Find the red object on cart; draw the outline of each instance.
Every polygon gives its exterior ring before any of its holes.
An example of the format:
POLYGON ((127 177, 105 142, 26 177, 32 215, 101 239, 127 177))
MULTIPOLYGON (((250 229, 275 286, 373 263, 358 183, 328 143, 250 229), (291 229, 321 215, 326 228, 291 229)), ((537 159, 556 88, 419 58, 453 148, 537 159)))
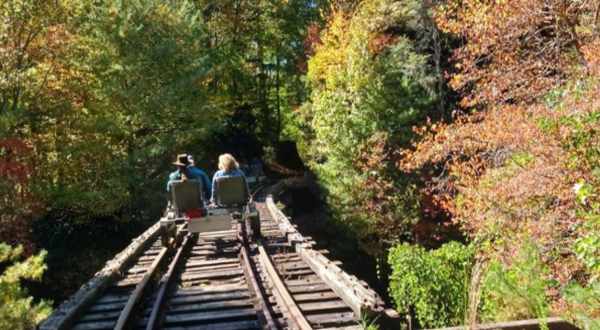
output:
POLYGON ((191 220, 193 218, 198 218, 203 216, 207 213, 202 208, 196 207, 191 207, 193 208, 188 208, 185 213, 185 217, 187 221, 191 220))

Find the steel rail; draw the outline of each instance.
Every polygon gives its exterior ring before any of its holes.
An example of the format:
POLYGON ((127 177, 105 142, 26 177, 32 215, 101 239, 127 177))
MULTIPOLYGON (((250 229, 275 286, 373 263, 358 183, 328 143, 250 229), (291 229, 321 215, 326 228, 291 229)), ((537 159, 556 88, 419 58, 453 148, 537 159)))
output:
POLYGON ((158 267, 167 253, 169 249, 167 247, 163 247, 144 275, 140 283, 136 287, 136 288, 129 298, 122 312, 118 319, 114 330, 123 330, 132 315, 132 312, 134 307, 141 297, 148 284, 158 268, 158 267))
POLYGON ((259 258, 261 262, 261 266, 265 268, 269 280, 273 286, 272 290, 276 298, 283 309, 285 309, 290 316, 290 321, 293 322, 293 326, 300 330, 312 330, 312 327, 304 316, 281 280, 270 259, 261 241, 259 239, 258 244, 259 258))
POLYGON ((193 240, 191 234, 187 234, 184 239, 169 267, 167 272, 163 276, 161 280, 161 285, 157 294, 157 296, 152 309, 151 314, 146 327, 146 330, 151 330, 158 329, 161 325, 159 322, 159 317, 163 311, 166 301, 169 297, 169 293, 172 285, 172 279, 175 278, 174 273, 182 257, 183 252, 193 240))
MULTIPOLYGON (((123 330, 126 326, 132 315, 135 306, 144 293, 145 290, 153 276, 169 250, 170 250, 169 246, 163 247, 144 275, 142 279, 134 291, 129 298, 121 314, 118 319, 114 330, 123 330)), ((183 224, 177 228, 178 234, 182 232, 180 231, 185 228, 186 224, 183 224)), ((177 240, 176 238, 173 242, 173 244, 176 244, 177 240)))
POLYGON ((261 291, 252 266, 248 251, 249 245, 245 229, 245 224, 240 224, 241 230, 241 235, 243 239, 243 243, 240 250, 240 255, 241 253, 245 273, 249 281, 248 285, 250 290, 256 298, 255 303, 255 308, 261 317, 259 319, 264 330, 277 330, 278 328, 268 307, 267 301, 261 291))

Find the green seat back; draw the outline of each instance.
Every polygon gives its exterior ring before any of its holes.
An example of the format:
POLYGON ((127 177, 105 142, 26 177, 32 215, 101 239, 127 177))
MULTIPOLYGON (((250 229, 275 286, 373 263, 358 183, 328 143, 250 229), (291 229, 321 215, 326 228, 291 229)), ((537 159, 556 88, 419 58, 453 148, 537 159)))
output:
POLYGON ((201 196, 202 185, 201 182, 193 180, 187 180, 185 181, 173 181, 171 184, 172 201, 173 205, 177 211, 181 212, 185 212, 188 208, 193 207, 202 207, 201 196))
POLYGON ((248 192, 246 182, 244 177, 220 177, 216 179, 215 193, 217 205, 221 207, 238 206, 243 206, 247 204, 248 192))

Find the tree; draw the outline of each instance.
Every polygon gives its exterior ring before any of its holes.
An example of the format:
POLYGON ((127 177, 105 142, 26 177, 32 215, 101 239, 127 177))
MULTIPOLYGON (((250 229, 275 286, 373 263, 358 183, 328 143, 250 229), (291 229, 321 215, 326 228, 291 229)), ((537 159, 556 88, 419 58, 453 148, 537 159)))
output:
MULTIPOLYGON (((517 292, 509 293, 509 286, 499 287, 502 295, 530 295, 527 300, 546 303, 552 308, 551 314, 571 315, 583 327, 595 328, 580 317, 585 309, 575 301, 593 301, 596 297, 588 294, 596 285, 597 270, 590 268, 584 260, 598 260, 598 254, 582 253, 580 241, 595 242, 593 231, 586 224, 597 215, 594 193, 597 182, 595 173, 598 114, 597 50, 599 42, 595 20, 598 4, 575 1, 470 1, 450 2, 441 8, 437 20, 440 27, 463 38, 464 46, 457 50, 454 58, 458 72, 450 73, 453 87, 463 93, 463 110, 451 124, 435 123, 416 129, 421 135, 410 150, 404 150, 402 169, 432 179, 424 183, 423 193, 437 196, 437 204, 480 245, 479 257, 499 263, 508 271, 529 262, 521 253, 529 242, 540 252, 536 262, 547 275, 534 291, 524 286, 513 286, 517 292), (588 195, 582 205, 573 191, 588 195), (577 292, 579 299, 572 299, 572 292, 577 292)), ((497 313, 522 310, 519 301, 511 299, 497 313)))
POLYGON ((378 253, 382 241, 396 239, 407 231, 407 227, 419 219, 419 209, 409 184, 410 178, 402 175, 394 167, 398 157, 392 151, 399 146, 409 143, 412 126, 422 119, 422 113, 430 107, 435 99, 432 86, 435 80, 431 73, 427 55, 418 51, 403 31, 410 16, 403 4, 382 0, 363 2, 350 12, 337 7, 333 10, 326 29, 321 32, 321 37, 314 45, 314 56, 309 60, 307 77, 312 88, 310 104, 304 106, 298 116, 300 129, 304 129, 306 141, 301 150, 309 151, 304 156, 317 175, 328 197, 328 204, 334 213, 355 230, 365 243, 372 248, 372 253, 378 253))
POLYGON ((41 205, 38 191, 32 186, 39 178, 37 164, 44 159, 36 152, 41 139, 39 134, 52 124, 60 121, 61 107, 72 100, 61 92, 61 87, 65 82, 63 75, 64 66, 60 64, 58 58, 63 55, 69 40, 69 34, 63 25, 66 7, 53 1, 10 0, 0 3, 0 71, 0 193, 2 197, 0 201, 0 240, 13 244, 23 244, 27 256, 35 249, 28 236, 31 222, 39 214, 41 205))
POLYGON ((306 89, 300 79, 302 73, 297 67, 297 63, 304 53, 305 49, 303 42, 307 28, 312 24, 320 24, 324 1, 295 0, 291 1, 250 1, 242 0, 220 1, 203 1, 199 0, 195 2, 207 23, 210 36, 205 43, 222 54, 225 63, 217 73, 210 86, 219 92, 221 105, 233 119, 240 116, 237 112, 248 111, 258 120, 254 133, 262 143, 268 144, 278 140, 285 124, 284 120, 291 106, 301 104, 306 98, 306 89))
POLYGON ((0 263, 14 262, 13 265, 7 267, 0 277, 0 302, 2 306, 0 310, 0 329, 30 329, 42 320, 49 316, 52 310, 50 302, 42 301, 33 305, 33 298, 27 296, 27 292, 20 287, 20 279, 35 280, 39 280, 46 268, 43 262, 47 252, 42 251, 38 254, 30 257, 22 262, 15 262, 23 255, 23 249, 21 246, 14 248, 0 242, 0 263))
POLYGON ((469 0, 465 1, 450 1, 445 5, 439 6, 437 21, 442 30, 461 36, 466 42, 454 53, 460 73, 453 75, 451 83, 453 88, 467 92, 462 102, 463 106, 473 106, 484 103, 498 104, 505 103, 531 102, 543 96, 551 89, 559 86, 566 81, 590 69, 589 62, 597 58, 597 33, 598 4, 592 1, 562 0, 557 1, 545 0, 491 1, 487 2, 469 0))

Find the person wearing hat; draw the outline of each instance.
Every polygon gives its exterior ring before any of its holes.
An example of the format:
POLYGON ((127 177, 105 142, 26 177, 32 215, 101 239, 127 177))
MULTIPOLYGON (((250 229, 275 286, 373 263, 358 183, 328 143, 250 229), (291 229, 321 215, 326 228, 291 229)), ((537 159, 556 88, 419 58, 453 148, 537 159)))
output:
POLYGON ((196 173, 198 172, 190 171, 188 167, 190 164, 187 154, 178 154, 176 162, 172 163, 178 167, 177 171, 173 172, 169 175, 169 180, 167 184, 167 192, 170 192, 171 184, 173 181, 182 180, 196 180, 200 181, 201 177, 196 173))
POLYGON ((205 198, 210 198, 211 192, 211 183, 209 178, 207 174, 203 171, 196 167, 195 164, 193 156, 188 154, 188 160, 190 165, 188 166, 188 170, 193 173, 195 173, 201 178, 203 185, 203 189, 205 198))

